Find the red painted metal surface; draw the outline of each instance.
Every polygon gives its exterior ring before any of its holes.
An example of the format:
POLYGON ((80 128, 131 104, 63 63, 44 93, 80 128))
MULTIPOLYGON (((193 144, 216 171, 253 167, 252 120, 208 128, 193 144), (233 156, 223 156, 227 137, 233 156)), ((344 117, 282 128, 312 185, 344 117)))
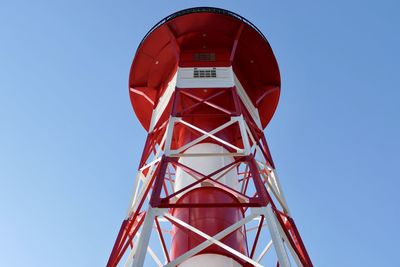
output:
POLYGON ((240 207, 244 208, 249 207, 261 207, 266 205, 271 202, 271 198, 265 188, 264 183, 256 167, 253 156, 246 156, 242 157, 238 157, 234 162, 223 167, 208 175, 202 173, 178 162, 177 158, 163 157, 160 163, 160 169, 154 182, 154 186, 150 203, 152 207, 171 208, 209 207, 240 207), (224 201, 224 198, 217 199, 220 201, 211 202, 205 201, 204 202, 198 201, 194 203, 177 202, 173 201, 174 197, 186 191, 192 189, 197 185, 204 182, 212 183, 215 187, 219 187, 232 194, 247 201, 240 202, 224 201), (249 166, 249 176, 245 179, 251 180, 254 185, 255 194, 251 195, 234 190, 217 181, 214 180, 210 177, 224 172, 227 168, 237 163, 243 163, 249 166), (164 189, 163 184, 165 181, 166 176, 165 172, 167 164, 172 164, 173 166, 182 168, 186 172, 199 177, 197 181, 173 193, 169 194, 164 189))
MULTIPOLYGON (((173 101, 172 116, 184 118, 188 122, 193 125, 200 128, 205 131, 209 131, 229 121, 231 117, 240 115, 240 101, 237 96, 235 87, 230 88, 176 88, 175 95, 173 101)), ((180 124, 175 127, 172 142, 172 150, 180 147, 201 136, 199 132, 180 124)), ((238 147, 243 148, 243 143, 241 139, 240 130, 237 123, 218 132, 214 135, 238 147)), ((211 138, 207 138, 202 142, 207 143, 215 143, 216 141, 211 138)), ((232 149, 222 144, 218 144, 223 146, 229 151, 232 149)))
MULTIPOLYGON (((223 167, 210 174, 202 173, 179 162, 179 156, 172 157, 164 155, 155 164, 155 169, 152 173, 148 164, 166 131, 170 116, 181 119, 188 123, 205 131, 209 131, 238 116, 243 116, 249 131, 255 140, 250 142, 250 146, 258 145, 264 162, 271 170, 275 168, 263 131, 258 127, 242 101, 237 94, 237 88, 176 88, 158 123, 148 134, 139 167, 144 176, 151 174, 148 178, 149 185, 140 199, 137 206, 123 223, 106 267, 115 267, 129 247, 133 248, 133 239, 142 227, 147 208, 146 201, 150 197, 149 205, 154 208, 167 208, 173 216, 212 236, 242 219, 244 214, 249 207, 265 207, 270 204, 283 230, 303 265, 308 267, 312 264, 292 218, 277 208, 273 199, 266 189, 267 180, 255 161, 256 152, 246 155, 234 157, 234 162, 223 167), (220 174, 235 164, 247 167, 240 179, 244 189, 238 191, 212 179, 214 175, 220 174), (180 168, 192 175, 197 177, 197 181, 174 193, 168 190, 167 184, 171 179, 167 168, 175 169, 180 168), (214 186, 195 188, 195 186, 205 182, 214 186)), ((226 67, 231 66, 253 104, 258 109, 263 129, 268 124, 274 113, 279 99, 280 89, 280 79, 278 66, 269 44, 261 33, 252 25, 240 18, 221 12, 183 12, 178 16, 173 16, 159 24, 145 37, 138 49, 132 64, 129 80, 130 96, 135 113, 145 129, 149 130, 152 111, 156 107, 168 84, 178 67, 226 67), (198 53, 213 54, 215 61, 203 61, 195 60, 198 53)), ((169 245, 157 217, 154 218, 154 228, 160 237, 161 247, 169 262, 204 241, 203 238, 167 218, 172 226, 172 241, 169 245)), ((251 244, 246 240, 245 227, 240 228, 220 241, 252 258, 259 243, 264 217, 262 217, 256 231, 256 238, 251 244)), ((173 126, 173 135, 170 149, 178 149, 199 137, 200 133, 182 123, 178 123, 173 126)), ((239 148, 245 146, 237 123, 216 133, 216 137, 239 148)), ((213 244, 199 253, 213 253, 226 255, 247 266, 243 260, 213 244)), ((224 147, 228 152, 233 152, 232 148, 209 137, 200 142, 214 143, 224 147)))
MULTIPOLYGON (((179 198, 176 204, 182 204, 191 205, 201 203, 205 203, 212 204, 208 207, 174 208, 171 213, 177 218, 185 222, 211 236, 216 234, 233 224, 243 219, 243 209, 239 207, 216 207, 213 203, 226 203, 239 204, 237 198, 222 189, 213 187, 200 187, 192 190, 179 198)), ((173 237, 170 258, 174 259, 203 242, 205 239, 178 226, 174 226, 172 232, 173 237)), ((220 240, 225 244, 238 251, 246 255, 248 254, 246 244, 246 235, 244 226, 220 240)), ((200 254, 210 253, 226 255, 233 257, 223 249, 216 245, 212 245, 201 252, 200 254)))
POLYGON ((262 126, 266 126, 272 117, 278 103, 280 91, 280 76, 278 66, 269 43, 259 32, 248 24, 235 17, 224 14, 200 12, 201 13, 190 13, 178 16, 158 26, 143 40, 136 53, 130 72, 129 87, 144 94, 141 95, 130 91, 131 102, 138 118, 145 129, 149 129, 152 111, 178 67, 213 66, 232 66, 235 72, 253 103, 260 111, 262 126), (194 53, 216 53, 216 62, 197 62, 193 60, 194 53))

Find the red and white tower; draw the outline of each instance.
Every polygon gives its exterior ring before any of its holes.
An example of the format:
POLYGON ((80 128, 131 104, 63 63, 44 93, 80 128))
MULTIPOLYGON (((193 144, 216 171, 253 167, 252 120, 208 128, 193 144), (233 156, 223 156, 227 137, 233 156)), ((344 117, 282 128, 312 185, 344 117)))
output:
POLYGON ((126 218, 123 222, 108 262, 107 267, 116 266, 124 260, 128 266, 234 267, 244 266, 313 266, 288 208, 263 131, 274 114, 280 96, 280 76, 277 63, 267 40, 254 25, 239 15, 218 8, 191 8, 170 15, 154 26, 139 45, 131 69, 129 83, 130 96, 135 113, 148 134, 135 182, 133 195, 126 218))

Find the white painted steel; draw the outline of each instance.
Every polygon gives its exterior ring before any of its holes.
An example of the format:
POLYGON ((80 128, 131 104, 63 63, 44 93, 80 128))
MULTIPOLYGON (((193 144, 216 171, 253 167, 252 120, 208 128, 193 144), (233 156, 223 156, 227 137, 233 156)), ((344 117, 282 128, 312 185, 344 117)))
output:
MULTIPOLYGON (((172 123, 178 122, 184 124, 184 125, 193 129, 203 134, 203 135, 188 143, 176 150, 170 150, 170 144, 166 142, 166 155, 170 156, 168 155, 174 156, 174 154, 180 154, 180 152, 198 143, 199 143, 209 137, 215 140, 220 143, 230 147, 236 150, 237 153, 241 153, 244 151, 243 150, 215 136, 214 134, 220 131, 237 122, 238 118, 237 117, 233 117, 227 122, 221 125, 209 132, 203 130, 179 118, 174 117, 170 117, 175 121, 172 123)), ((216 155, 220 155, 222 153, 213 153, 216 155)), ((211 154, 209 153, 202 153, 205 154, 211 154)), ((184 156, 184 154, 183 154, 179 156, 184 156)))
POLYGON ((256 261, 259 262, 260 262, 267 252, 268 252, 272 245, 272 240, 270 240, 270 241, 265 247, 258 257, 256 261))
POLYGON ((130 91, 136 94, 140 95, 146 99, 150 104, 154 105, 154 101, 147 95, 143 92, 139 90, 140 88, 140 87, 138 88, 130 88, 130 91))
POLYGON ((157 265, 158 267, 162 267, 164 265, 161 262, 161 261, 158 257, 156 253, 152 250, 150 246, 148 246, 147 251, 148 253, 153 259, 157 265))
POLYGON ((133 256, 134 257, 132 267, 143 267, 149 242, 152 229, 154 223, 155 209, 149 207, 144 220, 141 234, 138 241, 138 244, 140 244, 137 248, 137 250, 133 256))
MULTIPOLYGON (((207 175, 233 162, 234 158, 231 156, 203 157, 188 157, 182 156, 179 160, 179 162, 195 170, 207 175)), ((179 264, 180 267, 240 267, 243 266, 231 258, 217 254, 205 254, 192 257, 179 264)), ((222 146, 212 143, 200 143, 189 148, 182 154, 229 154, 229 152, 222 146)), ((238 191, 239 183, 236 168, 232 168, 220 173, 216 174, 213 178, 218 180, 221 183, 238 191)), ((196 181, 195 178, 178 167, 176 171, 176 176, 174 190, 177 191, 196 181)), ((210 186, 210 183, 203 183, 195 186, 191 189, 202 186, 210 186)), ((182 195, 181 193, 178 197, 182 195)))
POLYGON ((266 181, 267 189, 268 193, 272 193, 275 197, 281 206, 285 213, 289 215, 289 211, 287 206, 286 201, 282 192, 279 188, 278 185, 275 180, 275 176, 272 176, 272 171, 269 171, 269 174, 265 175, 262 169, 263 167, 264 169, 264 164, 260 164, 258 161, 258 169, 260 170, 260 174, 265 181, 266 181))
MULTIPOLYGON (((255 266, 261 266, 259 263, 273 244, 281 267, 287 267, 291 264, 286 249, 287 247, 297 266, 302 266, 300 261, 272 211, 270 203, 266 208, 251 208, 251 214, 212 237, 170 215, 167 210, 149 208, 144 221, 141 233, 133 249, 128 257, 127 266, 142 266, 147 253, 152 257, 158 266, 162 265, 161 261, 148 245, 154 222, 154 216, 164 216, 205 238, 207 240, 164 266, 195 267, 215 267, 219 266, 234 267, 243 266, 231 258, 217 254, 209 254, 195 255, 200 251, 214 243, 255 266), (219 240, 254 219, 259 218, 260 213, 265 216, 268 228, 272 239, 264 249, 255 261, 225 245, 219 240)), ((137 200, 142 198, 152 176, 161 158, 163 148, 166 156, 180 156, 179 162, 206 175, 211 173, 233 162, 233 156, 247 154, 259 147, 250 147, 249 138, 255 143, 252 135, 243 117, 239 116, 209 132, 200 129, 184 121, 180 118, 171 117, 161 143, 154 156, 153 160, 142 168, 137 175, 134 187, 136 189, 132 199, 128 215, 137 208, 137 200), (170 150, 173 130, 175 123, 181 123, 203 134, 204 135, 176 150, 170 150), (216 132, 236 122, 239 123, 242 137, 244 141, 244 149, 240 149, 214 136, 216 132), (234 153, 230 153, 223 146, 212 143, 199 143, 209 137, 236 150, 234 153), (148 169, 147 175, 143 176, 144 169, 148 169)), ((254 106, 240 82, 233 72, 232 67, 222 68, 217 67, 216 72, 216 78, 193 78, 194 68, 179 68, 169 83, 157 106, 154 108, 150 125, 150 131, 153 130, 168 104, 176 87, 185 88, 227 88, 235 86, 237 93, 259 128, 262 129, 261 122, 258 109, 254 106)), ((267 178, 269 187, 275 195, 285 212, 289 212, 276 170, 271 169, 263 163, 258 162, 259 168, 268 168, 268 175, 263 177, 267 178)), ((216 174, 213 178, 230 188, 239 191, 239 183, 235 165, 232 168, 216 174)), ((196 181, 199 177, 194 177, 178 167, 176 171, 175 182, 170 181, 173 186, 173 191, 177 191, 196 181)), ((203 186, 214 186, 209 183, 196 184, 193 188, 203 186)), ((184 193, 177 195, 178 199, 184 193)), ((151 102, 146 95, 142 95, 151 102)), ((200 70, 209 68, 197 68, 200 70)))
POLYGON ((176 118, 172 116, 170 116, 166 131, 166 137, 165 144, 164 153, 166 156, 170 156, 171 152, 171 149, 170 151, 172 140, 173 130, 176 118))
POLYGON ((268 204, 268 206, 262 209, 265 209, 265 216, 271 236, 278 259, 280 265, 278 266, 285 267, 289 267, 291 266, 290 261, 286 252, 282 237, 278 227, 278 223, 274 214, 271 207, 271 204, 268 204))
POLYGON ((290 242, 288 238, 284 232, 282 228, 279 223, 278 228, 280 233, 286 245, 286 246, 289 250, 290 254, 293 258, 296 264, 296 266, 300 267, 304 267, 303 266, 301 262, 300 259, 296 253, 290 242))
POLYGON ((279 192, 279 197, 280 199, 283 203, 283 205, 282 205, 286 214, 290 216, 291 214, 284 194, 282 188, 279 177, 277 173, 276 169, 273 169, 270 173, 270 177, 271 175, 273 182, 274 180, 275 185, 279 192))
POLYGON ((153 111, 152 117, 149 129, 150 133, 154 128, 163 113, 169 102, 173 93, 175 90, 177 78, 177 73, 175 73, 175 74, 169 83, 165 91, 161 97, 160 98, 156 108, 153 111))
POLYGON ((140 236, 140 232, 137 232, 134 239, 133 240, 134 245, 130 252, 124 265, 124 267, 131 267, 133 264, 134 256, 137 250, 138 244, 138 239, 140 236))
POLYGON ((148 164, 149 167, 147 175, 144 177, 143 171, 144 169, 142 167, 139 171, 139 173, 136 177, 135 186, 135 191, 134 196, 131 200, 130 208, 128 211, 127 218, 129 217, 134 210, 136 210, 139 203, 138 199, 142 199, 151 180, 150 177, 152 177, 157 168, 156 167, 158 162, 160 161, 161 157, 159 157, 162 152, 162 147, 166 139, 169 132, 170 132, 168 126, 165 134, 164 134, 159 147, 158 147, 153 159, 152 163, 148 164), (140 182, 139 180, 143 181, 143 184, 141 188, 140 186, 140 182))
POLYGON ((129 217, 131 214, 131 210, 133 205, 136 201, 138 193, 139 193, 140 185, 141 181, 143 181, 145 177, 141 171, 139 171, 136 176, 135 179, 133 189, 134 187, 134 191, 131 197, 130 203, 129 204, 126 218, 130 218, 129 217))
POLYGON ((216 254, 201 254, 188 259, 179 265, 179 267, 241 267, 243 266, 231 258, 222 255, 216 254))
POLYGON ((246 108, 254 120, 258 127, 262 130, 261 120, 260 119, 258 110, 253 104, 247 94, 245 90, 237 77, 234 74, 234 81, 235 85, 238 95, 244 104, 246 108))
POLYGON ((243 115, 240 115, 238 121, 240 128, 241 136, 243 141, 244 147, 244 153, 245 155, 249 155, 251 152, 250 144, 246 129, 247 126, 245 121, 243 115))
MULTIPOLYGON (((234 86, 234 83, 232 67, 216 67, 216 77, 214 78, 209 77, 205 78, 193 78, 194 68, 178 68, 178 75, 176 87, 181 88, 230 88, 234 86)), ((207 70, 214 69, 209 67, 204 68, 199 66, 198 70, 207 70)))
MULTIPOLYGON (((198 171, 206 175, 210 174, 219 169, 233 162, 234 161, 233 157, 229 156, 223 156, 219 157, 180 157, 179 162, 188 167, 198 171)), ((191 147, 184 152, 189 154, 194 153, 229 153, 224 147, 211 143, 201 143, 191 147)), ((196 181, 194 177, 187 173, 181 168, 178 167, 176 171, 175 187, 174 190, 177 191, 183 188, 196 181)), ((238 190, 239 184, 237 173, 235 167, 228 172, 224 175, 218 179, 219 182, 233 189, 238 190)), ((198 184, 192 188, 194 188, 206 185, 209 186, 209 183, 201 184, 203 185, 198 184)), ((220 176, 220 174, 216 174, 214 178, 220 176)))
POLYGON ((217 234, 213 236, 210 236, 188 224, 174 217, 169 214, 165 213, 164 216, 170 219, 176 223, 205 238, 206 240, 177 258, 168 263, 165 267, 171 267, 175 266, 192 257, 201 251, 213 244, 215 244, 247 262, 251 263, 254 266, 259 267, 263 266, 248 257, 219 241, 231 233, 249 222, 259 215, 255 212, 252 212, 252 214, 233 224, 217 234))

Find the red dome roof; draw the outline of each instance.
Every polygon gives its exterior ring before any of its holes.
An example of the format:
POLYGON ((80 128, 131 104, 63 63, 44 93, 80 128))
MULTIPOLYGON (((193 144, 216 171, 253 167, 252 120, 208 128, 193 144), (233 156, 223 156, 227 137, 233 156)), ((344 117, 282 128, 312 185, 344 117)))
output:
POLYGON ((149 129, 152 112, 164 90, 174 74, 178 66, 183 64, 179 59, 180 53, 186 51, 208 52, 213 51, 227 51, 229 60, 225 62, 219 62, 220 66, 232 66, 234 71, 254 105, 258 108, 262 126, 266 127, 273 115, 279 100, 280 88, 280 75, 277 63, 269 43, 260 31, 252 24, 241 16, 226 10, 206 7, 208 8, 192 8, 177 12, 163 19, 151 29, 142 41, 138 48, 131 68, 129 82, 131 102, 138 118, 145 129, 149 129))

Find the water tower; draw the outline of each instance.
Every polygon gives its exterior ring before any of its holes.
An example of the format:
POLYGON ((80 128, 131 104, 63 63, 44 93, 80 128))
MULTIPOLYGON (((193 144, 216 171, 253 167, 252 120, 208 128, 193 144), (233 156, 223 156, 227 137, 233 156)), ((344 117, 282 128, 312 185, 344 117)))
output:
POLYGON ((244 266, 313 266, 288 208, 263 131, 273 116, 278 103, 280 92, 280 76, 277 63, 267 39, 251 22, 232 12, 216 8, 202 7, 182 10, 163 19, 150 30, 138 47, 130 72, 129 83, 130 98, 137 118, 148 133, 134 186, 134 190, 128 212, 119 232, 107 265, 111 267, 125 261, 125 266, 235 267, 244 266))

